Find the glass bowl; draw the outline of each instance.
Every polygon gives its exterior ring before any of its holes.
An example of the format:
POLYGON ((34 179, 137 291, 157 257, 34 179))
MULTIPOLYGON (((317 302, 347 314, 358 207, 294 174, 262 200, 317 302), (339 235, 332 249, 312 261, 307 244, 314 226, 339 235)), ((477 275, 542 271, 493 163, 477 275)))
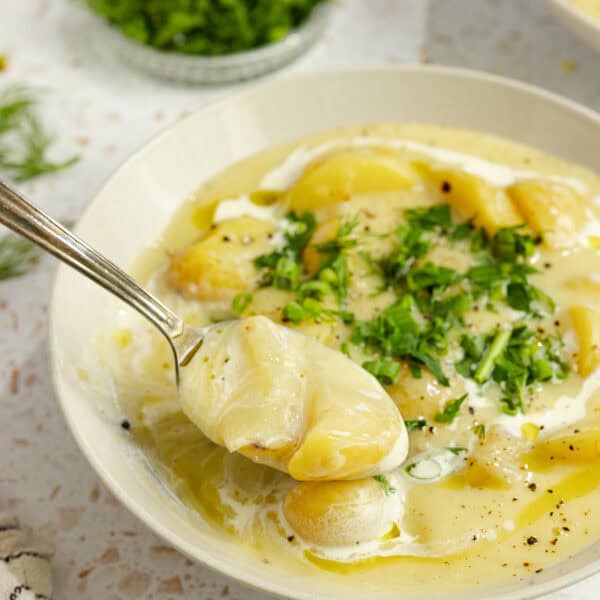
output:
POLYGON ((280 41, 256 49, 219 56, 211 57, 162 51, 142 44, 124 35, 101 18, 103 41, 108 46, 112 47, 122 61, 149 75, 176 82, 191 84, 216 84, 229 83, 254 78, 281 67, 295 59, 312 45, 322 34, 326 28, 333 11, 333 4, 329 1, 316 6, 308 18, 297 28, 280 41))

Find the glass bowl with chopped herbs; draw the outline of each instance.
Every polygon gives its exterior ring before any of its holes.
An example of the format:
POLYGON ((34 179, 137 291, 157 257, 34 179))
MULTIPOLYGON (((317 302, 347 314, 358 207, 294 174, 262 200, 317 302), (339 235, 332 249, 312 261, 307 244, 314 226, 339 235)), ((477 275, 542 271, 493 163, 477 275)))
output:
POLYGON ((154 76, 179 82, 216 84, 250 79, 276 69, 293 60, 314 43, 324 30, 331 14, 331 2, 327 0, 83 0, 109 26, 103 29, 109 43, 123 60, 142 71, 154 76))

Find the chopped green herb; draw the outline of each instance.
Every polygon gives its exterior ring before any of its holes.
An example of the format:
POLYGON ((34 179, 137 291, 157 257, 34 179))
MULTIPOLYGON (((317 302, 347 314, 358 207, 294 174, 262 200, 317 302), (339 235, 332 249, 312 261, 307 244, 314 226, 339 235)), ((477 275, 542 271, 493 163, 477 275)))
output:
POLYGON ((430 230, 439 227, 448 227, 452 226, 451 211, 449 204, 441 204, 426 208, 407 210, 406 215, 411 226, 420 228, 424 230, 430 230))
POLYGON ((404 422, 408 433, 416 430, 420 430, 426 427, 427 423, 425 419, 419 418, 420 419, 406 420, 405 418, 404 422))
POLYGON ((40 251, 37 246, 28 240, 11 232, 0 237, 0 281, 20 276, 26 274, 38 260, 40 255, 40 251))
POLYGON ((306 20, 313 10, 322 0, 226 0, 221 1, 193 0, 86 0, 87 5, 128 37, 141 43, 164 51, 213 56, 233 53, 248 50, 281 40, 306 20))
POLYGON ((464 401, 468 396, 468 394, 465 394, 457 398, 447 401, 442 412, 436 413, 435 417, 435 421, 448 424, 453 422, 456 416, 457 416, 464 401))
POLYGON ((296 301, 291 301, 286 304, 283 309, 283 315, 284 321, 288 321, 297 324, 301 322, 305 318, 305 313, 302 307, 296 301))
POLYGON ((429 328, 422 330, 411 315, 411 309, 413 302, 410 296, 405 296, 402 300, 386 308, 380 316, 370 321, 356 321, 351 339, 352 344, 362 345, 385 356, 390 356, 426 366, 432 371, 443 385, 449 385, 449 381, 443 372, 439 359, 434 355, 435 347, 434 332, 429 328))
POLYGON ((500 400, 502 411, 506 414, 510 416, 514 416, 519 413, 523 411, 523 403, 521 399, 517 397, 504 396, 500 400))
POLYGON ((251 305, 253 298, 252 294, 245 292, 241 292, 234 297, 232 301, 232 309, 235 314, 240 315, 244 313, 247 308, 251 305))
POLYGON ((468 449, 463 447, 455 446, 448 446, 450 447, 446 447, 446 449, 456 455, 460 455, 459 454, 464 452, 468 452, 468 449))
POLYGON ((378 379, 379 382, 384 385, 391 385, 395 383, 400 372, 400 364, 388 357, 384 357, 376 360, 363 362, 362 367, 378 379))
POLYGON ((386 495, 390 495, 396 491, 394 487, 392 487, 387 478, 383 475, 379 474, 380 475, 373 475, 373 479, 379 483, 380 483, 383 488, 383 490, 386 495))
POLYGON ((302 271, 301 254, 308 244, 316 227, 316 219, 312 213, 305 213, 299 217, 296 213, 292 212, 286 215, 288 226, 284 235, 285 244, 282 248, 256 258, 254 262, 256 267, 262 271, 260 284, 264 287, 273 287, 286 290, 295 290, 300 283, 302 271))
POLYGON ((20 86, 13 86, 4 90, 0 97, 0 171, 19 182, 26 181, 47 173, 58 171, 73 165, 79 159, 75 157, 61 162, 53 162, 48 159, 48 153, 52 140, 39 118, 36 111, 37 98, 30 89, 20 86))
POLYGON ((474 435, 475 435, 481 440, 485 439, 486 432, 486 428, 484 424, 477 424, 472 426, 471 431, 474 435))
POLYGON ((501 355, 506 347, 511 336, 511 330, 505 329, 501 329, 496 334, 492 342, 483 357, 474 375, 474 378, 476 382, 481 384, 487 381, 492 373, 496 359, 501 355))

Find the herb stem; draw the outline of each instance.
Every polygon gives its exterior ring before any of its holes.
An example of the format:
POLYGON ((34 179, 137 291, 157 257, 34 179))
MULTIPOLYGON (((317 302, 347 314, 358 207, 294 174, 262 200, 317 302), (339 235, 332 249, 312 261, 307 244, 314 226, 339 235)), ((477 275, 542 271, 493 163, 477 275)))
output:
POLYGON ((493 370, 496 359, 503 353, 507 345, 511 335, 511 329, 501 329, 496 334, 491 344, 484 355, 474 374, 474 379, 477 383, 482 384, 488 380, 493 370))

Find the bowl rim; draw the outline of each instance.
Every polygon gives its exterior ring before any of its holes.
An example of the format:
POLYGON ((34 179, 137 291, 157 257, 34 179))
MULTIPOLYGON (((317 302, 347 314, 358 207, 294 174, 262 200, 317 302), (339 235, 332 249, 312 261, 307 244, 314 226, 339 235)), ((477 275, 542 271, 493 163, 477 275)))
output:
POLYGON ((214 68, 242 66, 252 63, 262 62, 281 52, 290 51, 300 46, 304 37, 316 34, 327 25, 333 14, 334 5, 333 0, 327 0, 314 7, 306 19, 288 33, 282 39, 253 48, 214 56, 170 51, 145 44, 120 32, 117 28, 100 15, 91 11, 96 20, 103 26, 106 34, 111 36, 116 43, 138 53, 143 53, 166 62, 214 68))
MULTIPOLYGON (((598 44, 600 44, 600 20, 593 17, 577 7, 569 0, 549 0, 554 6, 556 10, 561 12, 564 17, 572 19, 589 30, 593 30, 598 36, 598 44)), ((590 46, 591 42, 587 44, 590 46)))
MULTIPOLYGON (((79 217, 73 229, 75 233, 79 232, 81 223, 96 206, 103 192, 121 172, 140 159, 175 128, 194 118, 198 113, 215 111, 262 93, 263 89, 285 87, 291 82, 303 81, 307 90, 311 81, 319 81, 334 76, 365 76, 385 73, 398 76, 403 74, 426 71, 434 76, 449 76, 461 80, 477 80, 502 87, 513 92, 524 92, 533 97, 550 102, 564 109, 594 122, 600 127, 600 113, 575 101, 535 85, 506 77, 466 68, 431 65, 410 65, 372 66, 321 70, 307 74, 265 81, 251 85, 241 91, 211 101, 182 118, 168 125, 142 144, 114 171, 101 184, 79 217)), ((149 518, 143 506, 118 484, 94 452, 94 446, 80 434, 74 417, 62 392, 63 385, 60 367, 57 360, 57 340, 59 335, 55 320, 60 310, 57 300, 61 273, 69 269, 68 265, 60 263, 55 274, 50 293, 48 317, 48 345, 51 376, 55 399, 78 447, 101 481, 118 500, 147 527, 189 558, 235 581, 243 586, 284 598, 299 600, 314 600, 314 596, 299 592, 289 592, 282 586, 246 573, 242 574, 232 563, 215 559, 211 553, 198 546, 193 549, 175 535, 162 523, 149 518)), ((600 571, 600 558, 594 562, 561 575, 547 582, 509 592, 502 596, 503 600, 530 600, 574 584, 600 571)))

